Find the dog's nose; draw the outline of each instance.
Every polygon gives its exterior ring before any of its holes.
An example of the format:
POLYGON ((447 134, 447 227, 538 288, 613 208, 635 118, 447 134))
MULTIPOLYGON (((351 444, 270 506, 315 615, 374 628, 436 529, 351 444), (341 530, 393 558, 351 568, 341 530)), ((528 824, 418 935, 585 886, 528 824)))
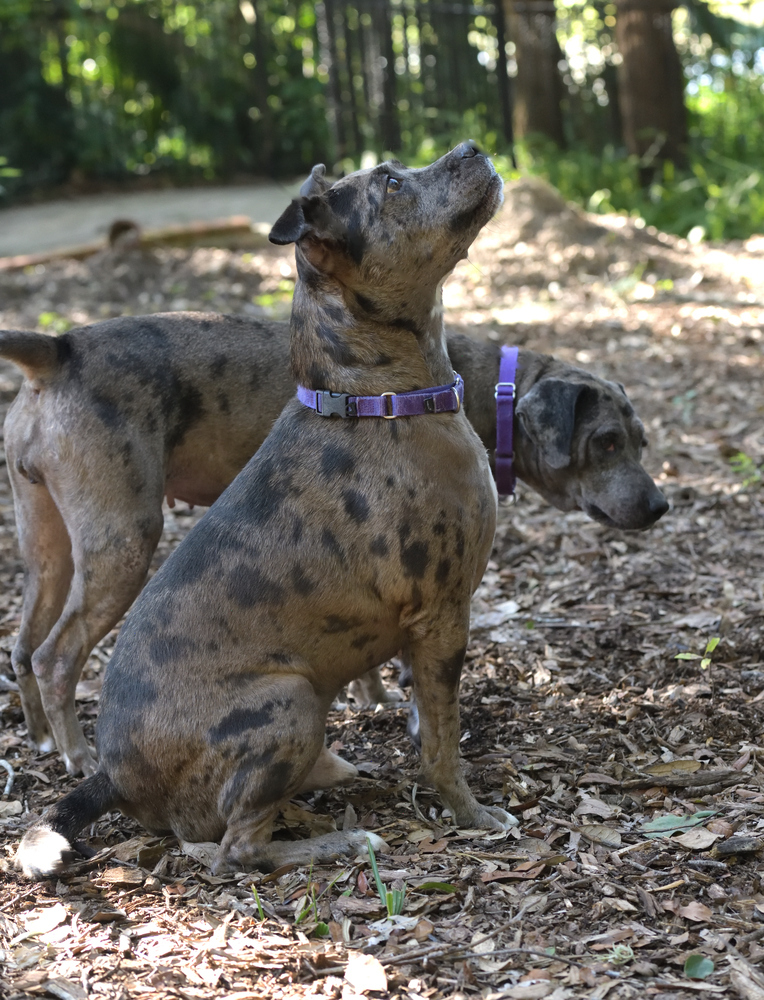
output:
POLYGON ((472 140, 468 140, 461 143, 457 148, 458 154, 463 158, 469 158, 480 154, 480 150, 476 142, 472 140))
POLYGON ((650 500, 649 508, 651 513, 656 521, 662 517, 669 509, 669 503, 661 492, 657 492, 650 500))

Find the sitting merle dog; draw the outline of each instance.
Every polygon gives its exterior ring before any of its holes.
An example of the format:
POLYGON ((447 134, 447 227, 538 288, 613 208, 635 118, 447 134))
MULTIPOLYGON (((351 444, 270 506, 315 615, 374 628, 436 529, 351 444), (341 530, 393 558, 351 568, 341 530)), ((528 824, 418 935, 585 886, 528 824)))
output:
POLYGON ((298 791, 340 783, 356 772, 323 745, 327 712, 339 689, 404 648, 409 658, 420 715, 422 769, 459 825, 501 831, 516 821, 500 807, 481 805, 470 790, 460 768, 458 686, 469 633, 470 598, 485 569, 495 529, 496 493, 485 448, 463 413, 461 380, 455 376, 446 349, 441 303, 441 284, 501 203, 502 183, 489 160, 467 142, 425 169, 409 169, 394 161, 349 175, 330 187, 318 168, 273 228, 272 241, 296 244, 298 276, 292 315, 292 366, 301 396, 288 403, 260 450, 149 582, 122 628, 105 678, 97 727, 98 769, 25 834, 18 859, 27 874, 44 875, 59 869, 78 830, 115 807, 155 832, 171 832, 185 841, 220 841, 214 870, 263 869, 357 853, 367 841, 365 831, 345 831, 301 842, 271 843, 272 825, 282 805, 298 791), (327 418, 337 407, 344 419, 327 418))

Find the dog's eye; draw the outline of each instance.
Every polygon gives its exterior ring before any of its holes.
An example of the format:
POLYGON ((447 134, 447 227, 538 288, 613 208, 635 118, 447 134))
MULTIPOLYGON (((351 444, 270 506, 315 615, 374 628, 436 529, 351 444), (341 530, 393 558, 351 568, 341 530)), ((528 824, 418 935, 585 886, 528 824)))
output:
POLYGON ((402 186, 402 182, 398 179, 394 177, 389 176, 387 180, 386 191, 389 194, 393 193, 399 190, 402 186))
POLYGON ((613 435, 605 435, 600 440, 600 445, 604 451, 611 454, 617 451, 619 443, 617 437, 613 435))

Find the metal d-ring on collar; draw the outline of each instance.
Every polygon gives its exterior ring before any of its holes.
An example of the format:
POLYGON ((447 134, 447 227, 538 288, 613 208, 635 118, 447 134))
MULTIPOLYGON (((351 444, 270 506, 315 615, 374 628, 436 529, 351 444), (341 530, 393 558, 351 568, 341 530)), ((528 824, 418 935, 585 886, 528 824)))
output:
POLYGON ((357 396, 325 390, 316 390, 297 385, 297 397, 302 404, 324 417, 338 416, 342 418, 367 417, 381 417, 385 419, 446 412, 459 412, 463 403, 464 385, 461 375, 456 374, 455 381, 451 384, 399 393, 385 392, 377 396, 357 396))
POLYGON ((502 346, 500 358, 499 377, 495 390, 497 412, 496 429, 495 476, 499 497, 514 496, 516 480, 514 468, 513 434, 514 406, 516 395, 516 374, 519 348, 502 346))

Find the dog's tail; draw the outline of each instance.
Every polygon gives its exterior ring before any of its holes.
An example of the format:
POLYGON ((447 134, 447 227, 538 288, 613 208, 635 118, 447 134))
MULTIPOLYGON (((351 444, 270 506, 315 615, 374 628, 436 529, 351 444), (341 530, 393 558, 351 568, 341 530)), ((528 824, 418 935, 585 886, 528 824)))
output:
POLYGON ((75 836, 81 829, 118 805, 120 798, 110 778, 103 772, 98 772, 86 779, 76 788, 48 810, 39 821, 25 833, 16 856, 16 862, 28 878, 40 879, 59 873, 73 860, 74 854, 72 843, 75 836))
POLYGON ((62 345, 56 337, 28 331, 12 330, 0 330, 0 357, 8 359, 17 365, 29 379, 40 378, 52 373, 60 365, 62 345))

